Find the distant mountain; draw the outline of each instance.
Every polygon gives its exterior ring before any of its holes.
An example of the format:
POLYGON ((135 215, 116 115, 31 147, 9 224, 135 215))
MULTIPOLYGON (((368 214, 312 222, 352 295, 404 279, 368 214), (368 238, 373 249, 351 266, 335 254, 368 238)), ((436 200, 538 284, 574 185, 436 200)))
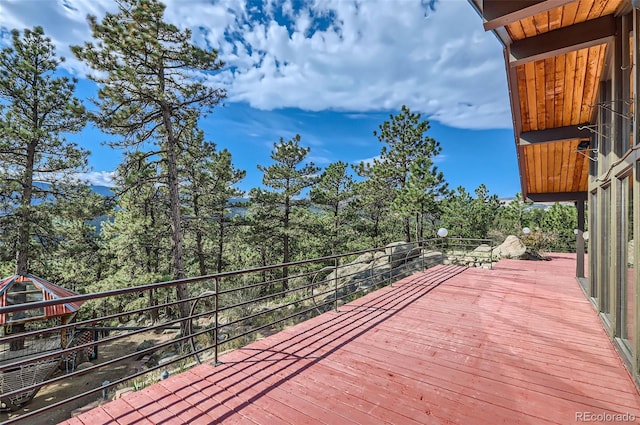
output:
POLYGON ((114 196, 114 191, 110 188, 105 186, 101 186, 91 185, 90 188, 92 190, 96 193, 100 195, 105 197, 109 197, 114 196))

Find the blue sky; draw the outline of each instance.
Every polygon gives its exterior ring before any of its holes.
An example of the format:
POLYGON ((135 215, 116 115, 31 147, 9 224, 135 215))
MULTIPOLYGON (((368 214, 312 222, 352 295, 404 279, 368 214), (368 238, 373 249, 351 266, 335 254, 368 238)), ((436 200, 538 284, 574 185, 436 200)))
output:
MULTIPOLYGON (((217 49, 226 66, 222 72, 212 77, 211 83, 226 88, 229 97, 200 123, 208 139, 231 151, 236 166, 247 171, 247 177, 239 186, 245 190, 259 185, 262 176, 255 165, 268 163, 273 143, 300 133, 303 145, 312 148, 308 159, 322 167, 339 160, 354 164, 378 155, 382 144, 371 134, 387 118, 405 104, 431 122, 429 134, 441 143, 443 150, 436 163, 452 187, 463 186, 471 191, 482 183, 499 196, 512 196, 520 190, 501 46, 492 34, 483 32, 481 19, 466 0, 441 0, 434 3, 422 0, 323 0, 301 1, 253 0, 249 1, 167 0, 166 19, 179 26, 192 28, 196 44, 217 49)), ((95 94, 95 86, 85 78, 87 68, 70 54, 68 46, 81 43, 90 37, 85 15, 101 15, 116 8, 113 0, 0 0, 0 43, 8 43, 7 30, 41 25, 57 46, 59 54, 66 57, 65 71, 79 77, 78 96, 84 99, 95 94)), ((93 171, 87 176, 94 184, 108 184, 109 175, 118 164, 120 153, 100 144, 106 137, 90 127, 80 135, 70 137, 92 151, 90 161, 93 171)))

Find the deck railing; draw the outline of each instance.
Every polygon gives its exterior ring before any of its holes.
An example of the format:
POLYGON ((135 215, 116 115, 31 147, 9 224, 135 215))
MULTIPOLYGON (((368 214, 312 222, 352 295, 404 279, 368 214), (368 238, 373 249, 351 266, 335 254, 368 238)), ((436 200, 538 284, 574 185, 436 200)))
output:
MULTIPOLYGON (((433 265, 471 258, 479 264, 492 264, 494 260, 490 240, 441 238, 411 243, 403 243, 314 259, 119 289, 29 304, 0 307, 0 315, 71 302, 86 302, 93 305, 91 318, 79 315, 76 322, 47 328, 47 334, 64 333, 70 336, 68 346, 25 357, 17 357, 0 363, 0 407, 14 412, 0 413, 2 423, 37 423, 36 416, 62 408, 68 412, 102 397, 107 400, 118 390, 138 389, 204 361, 218 363, 220 353, 243 346, 254 340, 329 310, 339 311, 341 305, 362 295, 433 265), (45 391, 68 380, 90 374, 109 377, 62 399, 45 391), (35 365, 51 364, 58 361, 58 367, 42 379, 31 379, 30 372, 35 365), (178 300, 173 289, 179 285, 186 286, 190 295, 187 299, 178 300), (123 346, 121 353, 105 357, 101 353, 114 344, 123 346), (190 314, 181 318, 179 312, 186 302, 190 314), (142 300, 148 304, 134 309, 142 300), (164 302, 157 302, 160 293, 164 302), (43 401, 53 396, 54 401, 43 401), (25 403, 29 411, 22 408, 25 403)), ((4 335, 0 340, 0 350, 8 351, 12 340, 36 341, 44 333, 41 329, 22 333, 4 335)))

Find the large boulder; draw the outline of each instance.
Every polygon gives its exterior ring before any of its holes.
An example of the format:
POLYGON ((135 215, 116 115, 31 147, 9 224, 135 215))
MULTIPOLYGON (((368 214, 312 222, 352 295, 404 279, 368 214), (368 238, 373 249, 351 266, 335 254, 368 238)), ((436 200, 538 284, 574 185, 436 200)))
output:
POLYGON ((472 251, 478 253, 488 253, 492 250, 490 246, 486 244, 482 244, 480 245, 472 251))
POLYGON ((509 235, 502 244, 493 249, 493 258, 502 258, 521 259, 525 254, 527 250, 526 246, 522 242, 519 238, 513 235, 509 235))
POLYGON ((389 257, 392 267, 396 267, 401 264, 412 258, 414 258, 420 255, 420 251, 417 246, 413 243, 401 242, 393 242, 395 243, 388 244, 385 248, 385 252, 389 257))

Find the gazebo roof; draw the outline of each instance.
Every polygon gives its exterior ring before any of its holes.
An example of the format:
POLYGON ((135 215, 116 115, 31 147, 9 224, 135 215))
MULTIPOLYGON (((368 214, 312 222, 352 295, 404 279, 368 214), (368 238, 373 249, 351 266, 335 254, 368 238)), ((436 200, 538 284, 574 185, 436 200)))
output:
MULTIPOLYGON (((25 304, 42 301, 62 299, 73 296, 78 294, 33 275, 28 274, 26 275, 14 275, 0 280, 0 307, 19 304, 25 304)), ((70 315, 76 313, 82 304, 82 302, 72 302, 70 303, 60 304, 37 309, 26 310, 22 318, 16 313, 0 314, 0 325, 8 323, 14 323, 70 315)))

